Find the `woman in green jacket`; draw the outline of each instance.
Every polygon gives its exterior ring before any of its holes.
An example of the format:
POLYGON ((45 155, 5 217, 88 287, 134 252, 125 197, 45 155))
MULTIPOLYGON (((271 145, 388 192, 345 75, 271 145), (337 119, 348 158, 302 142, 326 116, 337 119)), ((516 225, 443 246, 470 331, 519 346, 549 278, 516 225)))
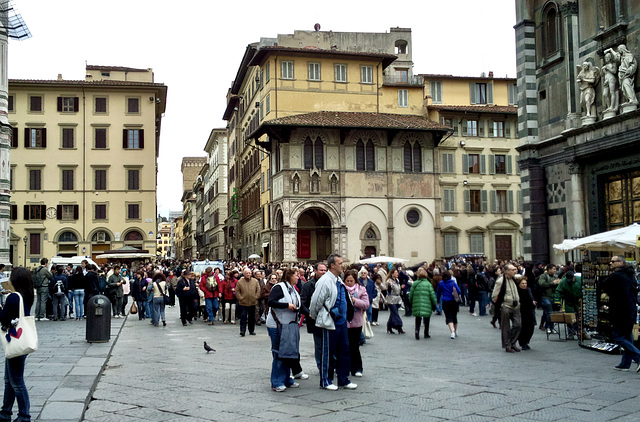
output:
POLYGON ((415 338, 419 341, 419 333, 422 319, 424 322, 424 338, 430 338, 429 329, 430 317, 437 304, 436 299, 436 294, 431 283, 428 279, 427 271, 423 268, 417 270, 417 279, 411 287, 409 294, 409 299, 412 304, 412 312, 415 317, 415 338))

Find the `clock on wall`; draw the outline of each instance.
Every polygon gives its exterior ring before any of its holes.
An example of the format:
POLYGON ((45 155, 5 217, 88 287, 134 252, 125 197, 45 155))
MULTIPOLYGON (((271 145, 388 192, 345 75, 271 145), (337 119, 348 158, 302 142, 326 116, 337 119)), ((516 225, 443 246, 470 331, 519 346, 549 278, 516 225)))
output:
POLYGON ((48 207, 46 211, 46 216, 51 219, 56 218, 57 214, 56 208, 54 207, 48 207))

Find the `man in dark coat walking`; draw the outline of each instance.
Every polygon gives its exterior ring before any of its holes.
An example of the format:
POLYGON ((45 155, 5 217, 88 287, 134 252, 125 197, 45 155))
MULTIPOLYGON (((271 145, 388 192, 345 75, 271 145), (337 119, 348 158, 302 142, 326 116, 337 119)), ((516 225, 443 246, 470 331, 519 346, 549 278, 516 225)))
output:
POLYGON ((624 371, 628 371, 633 360, 638 364, 636 371, 640 372, 640 352, 633 343, 632 331, 637 317, 637 308, 636 310, 637 297, 636 280, 635 282, 633 267, 627 264, 624 257, 620 256, 615 256, 611 259, 610 266, 612 273, 601 285, 602 291, 609 295, 610 313, 609 315, 613 330, 613 338, 624 350, 620 364, 613 369, 624 371))

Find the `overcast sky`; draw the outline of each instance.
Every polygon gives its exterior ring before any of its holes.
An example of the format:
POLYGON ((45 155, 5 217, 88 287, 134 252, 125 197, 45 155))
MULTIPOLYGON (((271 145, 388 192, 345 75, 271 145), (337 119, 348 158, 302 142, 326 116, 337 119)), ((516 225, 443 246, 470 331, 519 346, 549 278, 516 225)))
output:
POLYGON ((247 44, 259 41, 260 37, 275 37, 279 34, 291 34, 296 30, 313 30, 314 23, 321 23, 321 31, 348 32, 388 32, 391 27, 412 28, 414 74, 431 73, 470 76, 491 71, 498 77, 515 77, 515 0, 434 0, 395 3, 391 1, 375 2, 325 0, 317 3, 288 0, 262 1, 248 0, 224 2, 205 0, 168 1, 164 0, 13 0, 31 32, 33 38, 23 41, 11 40, 9 46, 9 79, 56 79, 58 74, 69 80, 84 80, 85 64, 153 68, 156 81, 168 85, 167 109, 163 119, 160 145, 158 185, 158 211, 166 217, 169 210, 179 210, 182 186, 180 166, 182 156, 204 156, 204 146, 212 128, 223 128, 226 124, 222 117, 226 104, 226 93, 234 78, 247 44))

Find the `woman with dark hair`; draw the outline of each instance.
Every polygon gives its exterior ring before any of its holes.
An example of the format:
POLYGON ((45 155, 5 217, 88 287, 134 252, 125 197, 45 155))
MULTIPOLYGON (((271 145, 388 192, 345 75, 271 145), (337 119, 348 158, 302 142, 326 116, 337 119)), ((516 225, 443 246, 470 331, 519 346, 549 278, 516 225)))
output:
POLYGON ((404 334, 403 327, 403 322, 399 314, 398 310, 402 302, 401 294, 401 286, 398 278, 399 274, 398 269, 394 269, 387 275, 386 286, 387 294, 385 301, 389 309, 389 318, 387 324, 387 333, 394 334, 393 329, 396 328, 399 334, 404 334))
POLYGON ((360 339, 364 322, 364 315, 369 306, 369 298, 366 287, 357 282, 358 275, 355 270, 347 270, 344 275, 344 283, 346 287, 346 292, 351 296, 351 300, 355 309, 354 315, 352 321, 347 321, 350 359, 350 370, 352 375, 356 377, 362 377, 363 367, 362 359, 360 351, 360 339))
MULTIPOLYGON (((5 366, 4 377, 5 383, 2 408, 0 412, 0 420, 11 420, 13 403, 17 401, 18 405, 18 414, 17 421, 30 421, 30 405, 28 391, 24 382, 24 371, 27 354, 10 359, 5 359, 5 366)), ((20 311, 19 306, 22 297, 22 302, 25 316, 30 316, 30 310, 34 300, 34 290, 31 272, 25 268, 21 267, 13 269, 10 280, 15 292, 10 294, 7 298, 4 308, 0 308, 0 322, 3 328, 11 326, 11 321, 19 317, 20 311)))
POLYGON ((452 279, 451 274, 448 270, 442 271, 442 281, 438 284, 437 291, 437 299, 442 301, 442 308, 445 315, 445 321, 449 328, 451 333, 451 339, 455 339, 457 336, 457 327, 458 325, 457 314, 459 310, 459 306, 458 302, 455 298, 454 290, 460 295, 461 291, 455 280, 452 279))
POLYGON ((269 310, 266 326, 271 340, 271 347, 273 359, 271 374, 271 386, 273 391, 284 392, 287 388, 296 388, 300 385, 292 380, 291 376, 292 368, 295 372, 299 366, 299 339, 300 341, 298 322, 299 310, 301 303, 300 297, 294 286, 298 283, 298 272, 288 268, 284 273, 280 282, 271 289, 268 302, 269 310))
MULTIPOLYGON (((84 274, 83 268, 80 264, 74 271, 69 281, 69 291, 73 291, 73 302, 75 305, 75 320, 77 321, 83 318, 84 314, 84 302, 86 283, 86 278, 84 274)), ((70 303, 70 309, 73 304, 70 303)))
POLYGON ((153 305, 152 316, 151 314, 152 319, 151 323, 158 328, 159 325, 159 320, 161 319, 164 327, 166 326, 164 297, 167 293, 167 287, 166 278, 163 273, 159 272, 152 277, 153 300, 152 305, 153 305))

